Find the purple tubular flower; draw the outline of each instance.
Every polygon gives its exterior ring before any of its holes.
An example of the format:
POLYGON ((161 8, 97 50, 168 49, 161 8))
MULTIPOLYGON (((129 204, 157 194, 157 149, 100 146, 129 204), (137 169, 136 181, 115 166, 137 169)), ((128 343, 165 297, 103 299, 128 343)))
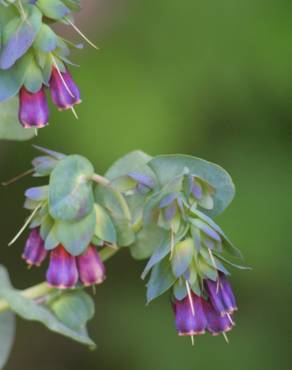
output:
POLYGON ((215 310, 211 303, 207 301, 204 301, 203 306, 204 304, 204 309, 207 319, 207 330, 213 335, 219 335, 220 333, 224 333, 230 331, 232 328, 234 324, 232 320, 230 315, 227 313, 223 316, 220 315, 217 310, 215 310))
POLYGON ((220 275, 219 280, 215 282, 208 279, 206 281, 206 287, 212 304, 215 310, 223 317, 226 313, 231 314, 237 309, 235 298, 230 284, 226 277, 224 275, 220 275))
POLYGON ((53 67, 50 82, 50 86, 51 96, 53 103, 57 106, 59 110, 69 109, 73 107, 75 104, 79 104, 81 101, 80 96, 80 92, 77 86, 73 80, 71 75, 67 70, 63 73, 58 71, 55 67, 53 67))
POLYGON ((48 284, 52 286, 56 287, 60 289, 74 288, 78 280, 78 273, 76 261, 76 258, 68 253, 62 245, 60 245, 51 251, 50 257, 50 261, 46 276, 48 284))
POLYGON ((45 126, 48 122, 49 114, 49 110, 46 96, 44 87, 42 87, 39 91, 35 93, 31 93, 24 87, 22 87, 19 93, 19 120, 24 128, 41 128, 45 126))
POLYGON ((105 267, 103 263, 100 258, 95 246, 89 245, 85 253, 77 257, 77 259, 79 274, 80 279, 84 286, 88 286, 102 283, 105 279, 105 267))
POLYGON ((40 235, 39 230, 38 228, 34 228, 30 233, 25 245, 24 251, 22 257, 27 263, 28 265, 33 266, 40 266, 42 262, 43 262, 47 255, 47 251, 44 247, 44 242, 40 235))
POLYGON ((204 334, 207 326, 207 321, 203 306, 203 298, 200 297, 192 293, 192 306, 188 296, 181 300, 175 300, 173 307, 175 313, 176 321, 176 328, 180 336, 190 336, 204 334))

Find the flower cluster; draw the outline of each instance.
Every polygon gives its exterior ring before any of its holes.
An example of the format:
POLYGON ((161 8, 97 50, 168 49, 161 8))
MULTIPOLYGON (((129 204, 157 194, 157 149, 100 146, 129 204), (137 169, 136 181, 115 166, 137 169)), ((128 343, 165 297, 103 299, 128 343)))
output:
MULTIPOLYGON (((31 92, 24 86, 22 86, 19 92, 19 120, 24 128, 41 128, 48 124, 49 116, 49 109, 45 90, 46 86, 42 85, 40 89, 36 92, 31 92)), ((63 73, 56 67, 52 67, 51 77, 48 85, 51 95, 52 100, 59 110, 72 109, 75 104, 79 104, 81 102, 79 89, 73 80, 68 70, 65 69, 63 73)))
POLYGON ((175 299, 173 303, 173 307, 175 315, 176 327, 177 331, 180 336, 192 336, 204 334, 206 330, 213 335, 223 334, 231 330, 234 325, 234 321, 232 319, 232 315, 237 309, 235 298, 230 285, 227 279, 224 275, 220 275, 217 281, 215 282, 207 278, 204 283, 206 298, 204 296, 200 296, 192 292, 181 300, 175 299))
POLYGON ((171 302, 175 315, 176 330, 180 336, 192 336, 204 334, 208 330, 212 335, 225 334, 235 326, 233 316, 238 307, 229 281, 229 273, 225 264, 238 268, 246 268, 233 262, 226 254, 240 259, 241 253, 230 241, 218 225, 213 221, 212 216, 219 214, 227 207, 233 197, 234 189, 229 175, 221 168, 197 158, 185 156, 160 156, 153 158, 141 152, 133 152, 116 162, 103 177, 95 173, 92 164, 85 158, 78 155, 66 155, 38 147, 43 154, 33 160, 33 176, 38 177, 49 177, 49 185, 30 188, 25 193, 26 199, 24 207, 33 212, 26 223, 31 229, 22 257, 31 266, 40 266, 49 254, 49 264, 46 275, 48 284, 59 289, 71 289, 80 286, 85 287, 103 282, 106 277, 101 255, 105 249, 117 250, 127 246, 135 259, 149 259, 142 274, 143 279, 150 274, 147 286, 147 299, 148 303, 167 291, 171 291, 171 302))
POLYGON ((48 124, 49 118, 49 109, 45 89, 49 89, 52 101, 59 110, 71 109, 76 117, 74 105, 81 103, 79 88, 73 80, 68 68, 68 64, 75 65, 68 59, 72 48, 79 48, 83 45, 75 45, 55 33, 50 24, 56 22, 61 22, 71 26, 87 41, 91 43, 72 22, 72 13, 80 9, 79 0, 47 0, 29 1, 19 0, 14 2, 0 3, 1 18, 5 23, 0 24, 1 32, 5 36, 1 45, 0 58, 0 102, 19 95, 19 121, 24 128, 41 128, 48 124))
MULTIPOLYGON (((78 256, 73 256, 60 244, 50 252, 50 261, 46 276, 49 285, 62 289, 75 288, 79 279, 83 286, 88 286, 102 283, 105 278, 105 268, 95 245, 90 244, 82 254, 78 256)), ((44 246, 44 241, 40 235, 39 228, 33 228, 30 233, 25 246, 24 252, 22 256, 29 266, 40 266, 45 259, 48 253, 44 246)))
MULTIPOLYGON (((68 156, 42 148, 38 148, 44 155, 38 157, 33 160, 34 176, 39 177, 49 177, 49 185, 31 188, 25 191, 26 198, 24 206, 33 212, 25 225, 30 225, 31 230, 24 249, 23 258, 29 266, 40 266, 49 253, 49 265, 46 275, 46 279, 49 285, 61 289, 74 288, 80 284, 86 286, 103 283, 105 276, 105 268, 99 253, 108 248, 114 251, 118 249, 117 244, 118 240, 115 216, 111 211, 111 205, 107 203, 107 209, 94 193, 99 187, 103 191, 111 191, 107 186, 107 179, 94 174, 94 169, 88 160, 80 156, 68 156), (96 177, 100 178, 96 183, 96 177)), ((133 240, 128 237, 132 232, 130 228, 130 222, 122 212, 117 218, 124 223, 123 231, 118 232, 120 237, 119 245, 124 245, 133 240)), ((127 211, 126 204, 122 203, 125 211, 127 211)), ((120 202, 124 201, 122 195, 120 195, 120 202)))

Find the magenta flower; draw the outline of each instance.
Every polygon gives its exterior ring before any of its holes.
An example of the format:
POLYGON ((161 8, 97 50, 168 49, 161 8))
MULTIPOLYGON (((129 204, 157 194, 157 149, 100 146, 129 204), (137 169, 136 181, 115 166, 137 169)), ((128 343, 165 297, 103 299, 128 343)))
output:
POLYGON ((85 252, 81 255, 77 257, 77 261, 79 273, 79 277, 84 286, 89 286, 94 284, 98 284, 102 283, 105 279, 105 267, 99 256, 95 246, 90 245, 85 252))
POLYGON ((43 86, 38 92, 34 93, 29 92, 23 85, 19 93, 19 120, 24 128, 39 128, 43 127, 48 123, 49 111, 45 90, 43 86))
POLYGON ((33 266, 40 266, 42 262, 43 262, 47 255, 47 251, 44 247, 44 242, 40 235, 39 230, 39 228, 36 228, 32 229, 26 242, 24 250, 22 257, 27 263, 28 265, 33 266))
POLYGON ((80 96, 80 92, 77 86, 73 80, 71 75, 68 71, 62 72, 64 73, 60 72, 53 66, 50 82, 50 88, 51 96, 53 103, 57 106, 59 110, 69 109, 73 107, 75 104, 79 104, 81 101, 80 96))
POLYGON ((56 287, 60 289, 74 288, 77 283, 78 279, 78 271, 75 257, 68 253, 62 245, 60 245, 50 252, 50 261, 46 276, 48 284, 56 287))

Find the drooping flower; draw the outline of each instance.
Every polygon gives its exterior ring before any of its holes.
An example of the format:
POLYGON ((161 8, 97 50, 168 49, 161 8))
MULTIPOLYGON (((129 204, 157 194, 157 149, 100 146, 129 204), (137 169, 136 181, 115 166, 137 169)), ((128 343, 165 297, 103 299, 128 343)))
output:
POLYGON ((105 267, 99 256, 95 246, 90 245, 85 252, 81 255, 77 257, 77 261, 79 273, 79 277, 84 286, 89 286, 94 284, 98 284, 102 283, 105 279, 105 267))
POLYGON ((222 316, 214 307, 210 301, 204 301, 203 303, 204 307, 204 311, 207 319, 207 330, 213 335, 218 335, 222 333, 225 333, 231 330, 234 325, 234 323, 232 320, 231 316, 227 313, 226 314, 222 316))
POLYGON ((40 235, 39 230, 38 228, 33 228, 35 229, 32 229, 26 242, 24 250, 22 257, 27 263, 28 265, 33 266, 40 266, 46 257, 48 252, 47 251, 44 247, 44 242, 40 235))
POLYGON ((29 92, 23 85, 19 93, 19 120, 24 128, 40 128, 45 126, 48 122, 49 114, 49 110, 46 96, 44 87, 43 85, 38 92, 34 93, 29 92))
POLYGON ((192 336, 197 335, 204 334, 207 324, 205 313, 203 309, 203 298, 199 297, 192 292, 191 297, 187 296, 182 300, 175 300, 173 307, 175 314, 176 320, 176 328, 180 336, 192 336))
POLYGON ((207 279, 205 282, 209 297, 215 310, 223 317, 226 313, 231 314, 237 309, 236 301, 230 284, 227 278, 222 274, 220 274, 217 282, 207 279))
POLYGON ((68 253, 62 245, 60 245, 50 252, 50 261, 46 276, 48 284, 52 286, 58 287, 60 289, 74 288, 78 280, 78 271, 75 257, 68 253))
POLYGON ((53 103, 57 106, 59 110, 70 109, 76 104, 81 103, 80 92, 71 75, 67 69, 65 72, 61 72, 55 67, 53 67, 52 72, 51 78, 49 83, 50 87, 51 96, 53 103))
POLYGON ((182 300, 175 299, 173 306, 177 331, 180 336, 191 336, 204 334, 206 330, 213 335, 224 334, 232 329, 235 324, 232 319, 232 315, 236 307, 234 296, 229 283, 225 276, 220 276, 219 282, 207 281, 206 283, 205 296, 199 296, 191 292, 182 300), (215 291, 218 286, 219 292, 215 291), (216 297, 213 296, 217 293, 216 297))

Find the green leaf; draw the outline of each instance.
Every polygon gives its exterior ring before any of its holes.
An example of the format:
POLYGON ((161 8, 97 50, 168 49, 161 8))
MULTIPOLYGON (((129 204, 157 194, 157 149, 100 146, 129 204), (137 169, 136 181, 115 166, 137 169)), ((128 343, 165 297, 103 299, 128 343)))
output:
POLYGON ((10 312, 0 313, 0 369, 3 369, 6 364, 6 363, 11 352, 14 341, 15 335, 15 317, 14 313, 10 312))
POLYGON ((29 60, 28 66, 26 70, 24 79, 23 84, 28 91, 32 93, 34 93, 38 92, 41 88, 43 84, 43 76, 42 71, 36 62, 35 58, 32 52, 28 51, 25 57, 30 59, 29 60))
POLYGON ((185 273, 189 266, 191 262, 194 255, 194 243, 192 239, 191 238, 187 238, 174 246, 173 253, 171 260, 171 264, 173 273, 176 277, 179 277, 185 273))
POLYGON ((67 221, 76 221, 81 219, 87 215, 92 211, 94 202, 92 183, 91 179, 94 173, 93 165, 84 157, 77 155, 70 155, 59 161, 51 173, 49 187, 49 209, 50 213, 56 220, 67 221))
POLYGON ((57 36, 53 30, 47 25, 43 23, 38 33, 33 45, 36 49, 45 53, 48 53, 56 49, 57 45, 57 36))
POLYGON ((37 0, 37 5, 44 15, 49 18, 56 20, 60 20, 61 19, 70 13, 70 10, 59 0, 37 0))
POLYGON ((136 241, 130 247, 131 254, 133 258, 138 259, 145 259, 150 257, 159 247, 165 239, 167 232, 154 224, 147 225, 141 230, 137 234, 136 241))
POLYGON ((131 223, 131 216, 129 208, 122 194, 118 191, 109 186, 103 186, 99 185, 96 187, 95 194, 96 202, 102 206, 108 213, 113 223, 116 230, 117 236, 117 244, 120 246, 127 246, 133 243, 135 239, 135 235, 131 223))
POLYGON ((168 256, 163 261, 153 267, 150 278, 147 284, 147 304, 151 301, 161 295, 169 289, 174 283, 176 279, 172 272, 171 266, 168 256))
MULTIPOLYGON (((28 140, 34 137, 35 133, 34 129, 24 129, 20 124, 18 120, 18 98, 14 97, 4 102, 0 103, 0 139, 5 140, 14 140, 21 141, 28 140)), ((1 83, 1 69, 0 71, 0 85, 1 83)))
POLYGON ((150 161, 152 157, 145 153, 141 151, 133 151, 118 160, 110 167, 105 176, 110 180, 113 180, 126 175, 131 172, 138 170, 140 173, 144 167, 145 170, 145 165, 150 161))
POLYGON ((95 310, 94 303, 92 299, 85 291, 79 290, 75 290, 75 291, 63 294, 58 298, 51 303, 50 306, 52 310, 60 321, 68 327, 74 330, 80 331, 85 328, 88 321, 93 318, 95 310))
POLYGON ((111 220, 111 219, 103 207, 102 208, 99 204, 95 204, 96 222, 95 231, 95 235, 100 239, 108 242, 114 244, 117 242, 117 237, 115 228, 111 220))
POLYGON ((86 249, 90 243, 92 239, 95 232, 96 220, 95 209, 92 209, 91 213, 79 221, 71 222, 57 221, 55 225, 56 227, 56 238, 65 248, 71 255, 76 256, 82 254, 86 249))
POLYGON ((242 254, 240 250, 236 247, 233 244, 218 225, 209 217, 203 213, 198 210, 194 208, 195 209, 191 209, 191 212, 198 217, 204 221, 210 226, 217 232, 219 233, 223 240, 223 245, 225 250, 232 255, 238 257, 242 259, 242 254))
POLYGON ((154 171, 161 186, 164 186, 176 177, 181 175, 184 171, 189 170, 190 174, 198 176, 209 183, 215 189, 214 202, 214 207, 211 211, 205 212, 212 216, 222 213, 232 200, 235 192, 234 185, 230 176, 224 169, 217 165, 209 162, 202 159, 186 155, 162 155, 154 158, 148 163, 149 167, 154 171))
POLYGON ((181 300, 185 298, 187 295, 188 294, 185 282, 181 279, 178 279, 174 285, 173 288, 173 293, 174 295, 177 300, 181 300))
POLYGON ((1 49, 0 60, 0 68, 6 70, 13 66, 16 61, 23 55, 25 54, 32 44, 36 35, 39 30, 41 26, 42 19, 42 15, 38 8, 33 5, 25 5, 24 10, 26 14, 26 18, 24 19, 20 16, 11 20, 5 27, 3 31, 3 44, 1 49))
POLYGON ((55 223, 51 224, 49 224, 47 229, 41 229, 43 233, 44 231, 47 235, 45 239, 45 249, 50 250, 51 250, 58 246, 60 243, 57 233, 58 226, 56 221, 55 223))
POLYGON ((95 343, 90 339, 84 330, 80 331, 74 330, 68 327, 61 322, 59 320, 50 310, 23 296, 21 292, 11 287, 8 275, 5 269, 0 265, 0 279, 1 283, 0 288, 0 297, 6 300, 13 311, 21 317, 26 320, 39 322, 46 326, 49 330, 63 335, 83 344, 87 345, 91 347, 95 347, 95 343))

